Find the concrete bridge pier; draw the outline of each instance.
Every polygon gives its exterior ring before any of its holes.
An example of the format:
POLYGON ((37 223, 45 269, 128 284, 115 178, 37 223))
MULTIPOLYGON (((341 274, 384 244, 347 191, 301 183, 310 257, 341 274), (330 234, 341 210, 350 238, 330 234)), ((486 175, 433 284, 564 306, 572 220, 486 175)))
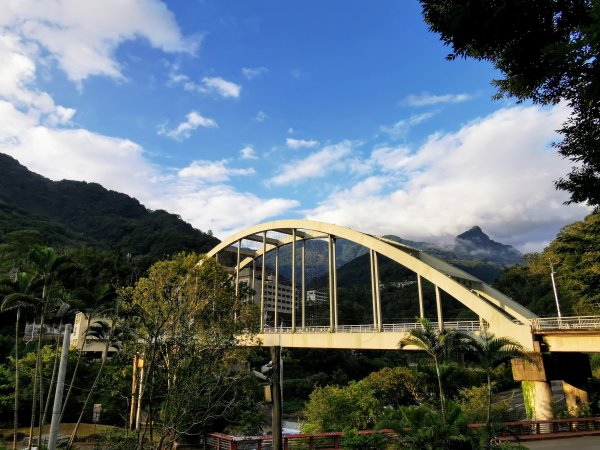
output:
POLYGON ((516 382, 521 380, 525 406, 528 415, 534 420, 545 420, 554 418, 554 401, 550 384, 550 380, 562 380, 566 406, 570 414, 576 414, 580 409, 589 406, 589 400, 587 390, 587 381, 591 376, 591 368, 588 355, 582 353, 566 352, 564 353, 534 353, 532 361, 516 360, 512 361, 513 376, 516 382))

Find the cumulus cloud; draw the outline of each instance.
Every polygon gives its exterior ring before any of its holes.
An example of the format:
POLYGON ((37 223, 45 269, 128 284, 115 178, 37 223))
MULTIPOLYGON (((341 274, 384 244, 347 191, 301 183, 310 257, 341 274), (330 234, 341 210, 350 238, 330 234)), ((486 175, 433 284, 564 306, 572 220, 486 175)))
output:
POLYGON ((247 160, 254 159, 258 159, 258 157, 252 145, 247 145, 240 150, 240 155, 241 159, 245 159, 247 160))
POLYGON ((267 73, 268 69, 265 67, 260 66, 262 67, 246 67, 242 68, 241 73, 242 71, 243 76, 249 80, 256 78, 267 73))
POLYGON ((201 190, 190 188, 187 192, 181 186, 177 186, 172 193, 168 191, 161 198, 156 207, 165 207, 162 205, 169 205, 169 210, 178 212, 184 219, 197 226, 201 226, 205 230, 211 229, 218 237, 223 238, 246 227, 250 224, 259 223, 289 211, 298 206, 298 201, 282 198, 263 199, 251 193, 236 191, 233 187, 222 184, 208 186, 201 190))
POLYGON ((402 103, 412 106, 428 106, 446 103, 461 103, 472 99, 471 95, 465 93, 457 94, 453 94, 435 95, 428 92, 424 92, 419 95, 409 95, 402 103))
POLYGON ((17 107, 24 110, 33 117, 50 125, 54 126, 68 123, 75 114, 75 109, 69 108, 56 104, 49 94, 38 90, 34 85, 36 77, 36 65, 34 59, 36 55, 36 49, 25 43, 16 35, 6 34, 0 36, 0 78, 0 98, 5 99, 17 107))
MULTIPOLYGON (((280 215, 298 206, 298 201, 282 198, 262 198, 254 194, 237 190, 225 183, 232 177, 251 175, 254 169, 230 168, 226 161, 196 161, 181 170, 162 169, 150 162, 144 149, 133 141, 100 134, 76 127, 71 121, 76 111, 72 108, 56 104, 52 96, 36 87, 36 72, 41 59, 55 60, 71 81, 79 84, 89 76, 102 75, 117 79, 125 78, 113 52, 125 40, 144 38, 153 46, 167 52, 194 52, 200 40, 183 38, 172 15, 163 3, 155 0, 84 2, 76 0, 54 0, 50 2, 21 0, 6 3, 0 13, 0 145, 0 152, 10 155, 33 171, 54 180, 68 179, 100 183, 106 187, 135 197, 150 208, 167 210, 181 215, 183 219, 202 230, 212 229, 217 236, 223 237, 252 223, 280 215)), ((173 130, 162 129, 165 135, 183 139, 198 127, 217 127, 216 122, 191 111, 185 121, 173 130)), ((206 79, 206 89, 225 95, 239 95, 239 89, 215 79, 206 79)), ((189 77, 171 72, 171 84, 190 83, 189 77)))
POLYGON ((295 150, 305 148, 312 148, 316 147, 319 143, 318 141, 314 140, 308 140, 288 138, 286 140, 286 145, 290 148, 295 150))
POLYGON ((254 169, 238 169, 228 167, 226 162, 197 161, 175 173, 163 170, 149 162, 143 148, 134 142, 95 133, 82 129, 55 129, 39 125, 35 119, 16 109, 8 102, 0 101, 0 152, 13 156, 30 169, 54 180, 68 179, 100 183, 107 188, 131 195, 152 209, 164 209, 177 214, 196 227, 203 230, 211 229, 218 236, 222 238, 245 227, 250 223, 257 223, 285 213, 298 206, 297 200, 282 198, 262 198, 252 193, 237 190, 224 182, 233 177, 251 175, 254 169))
POLYGON ((179 176, 183 178, 193 178, 201 182, 207 183, 211 183, 227 181, 233 176, 242 176, 254 174, 255 172, 254 168, 240 169, 227 167, 228 160, 222 160, 220 161, 193 161, 192 164, 185 168, 181 169, 178 173, 179 176))
POLYGON ((215 93, 223 97, 228 98, 237 98, 240 96, 241 86, 237 85, 234 83, 227 81, 222 78, 218 77, 204 77, 202 80, 203 84, 203 88, 205 92, 211 93, 215 93))
POLYGON ((588 210, 580 205, 564 206, 568 194, 554 190, 553 181, 568 170, 569 163, 560 158, 549 144, 556 138, 555 131, 569 114, 562 105, 547 109, 520 106, 502 109, 488 116, 476 120, 453 133, 431 135, 426 143, 412 152, 403 147, 374 149, 370 158, 370 164, 377 169, 373 175, 347 189, 338 191, 307 213, 309 218, 346 225, 378 234, 395 234, 409 239, 422 240, 446 239, 478 224, 496 239, 529 250, 545 239, 551 239, 561 225, 580 219, 588 210))
POLYGON ((76 0, 56 0, 49 2, 41 2, 34 0, 22 0, 13 2, 4 2, 0 21, 0 27, 45 49, 72 81, 79 83, 92 75, 101 75, 119 79, 124 78, 120 65, 114 55, 116 48, 124 41, 140 38, 144 39, 152 46, 166 52, 181 52, 194 53, 199 45, 199 38, 186 38, 182 36, 174 17, 165 4, 157 0, 140 0, 134 1, 104 0, 100 2, 83 2, 76 0))
POLYGON ((390 126, 386 126, 384 125, 380 126, 380 131, 386 134, 393 139, 398 139, 403 137, 406 135, 410 128, 428 120, 435 115, 434 111, 421 114, 416 114, 411 116, 407 119, 400 120, 390 126))
POLYGON ((263 123, 267 118, 268 117, 267 114, 262 111, 260 111, 256 114, 255 119, 255 121, 263 123))
POLYGON ((212 119, 204 117, 194 111, 192 111, 186 115, 186 120, 178 125, 176 128, 169 130, 166 126, 166 124, 160 124, 157 128, 157 133, 160 135, 166 136, 176 140, 181 141, 190 138, 193 131, 199 127, 215 128, 218 127, 217 123, 212 119))
POLYGON ((225 98, 239 98, 241 91, 241 86, 226 80, 220 77, 205 77, 199 82, 195 82, 188 76, 178 71, 180 67, 173 65, 169 74, 168 86, 178 85, 182 85, 185 91, 196 92, 203 94, 215 94, 225 98))
POLYGON ((347 141, 325 147, 320 151, 313 153, 303 160, 297 160, 284 165, 280 169, 280 174, 272 178, 268 184, 281 185, 298 183, 308 179, 323 177, 328 173, 343 168, 343 158, 351 152, 352 148, 351 142, 347 141))

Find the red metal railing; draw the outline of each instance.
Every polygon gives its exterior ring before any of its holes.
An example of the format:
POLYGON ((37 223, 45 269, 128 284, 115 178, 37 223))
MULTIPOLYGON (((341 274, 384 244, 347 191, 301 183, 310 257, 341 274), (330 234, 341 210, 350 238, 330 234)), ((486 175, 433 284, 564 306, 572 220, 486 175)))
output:
MULTIPOLYGON (((341 444, 342 432, 330 432, 332 433, 304 434, 287 435, 283 436, 283 450, 318 450, 341 449, 341 444)), ((236 437, 217 433, 212 433, 207 436, 206 443, 206 448, 212 450, 270 450, 273 448, 271 436, 236 437)), ((374 433, 373 431, 360 431, 361 434, 369 434, 374 433)), ((381 433, 390 434, 391 430, 380 430, 381 433)))
MULTIPOLYGON (((500 428, 497 432, 497 437, 501 440, 527 440, 548 439, 571 436, 600 435, 600 417, 596 418, 578 418, 512 422, 502 423, 500 428)), ((217 433, 210 433, 206 439, 206 448, 212 450, 269 450, 273 449, 271 436, 254 436, 238 437, 217 433)), ((331 433, 285 435, 283 439, 283 450, 321 450, 340 449, 343 432, 333 432, 331 433)), ((381 430, 380 432, 389 435, 395 435, 391 430, 381 430)), ((472 424, 469 428, 478 428, 484 426, 480 424, 472 424)), ((370 434, 374 431, 360 431, 359 433, 370 434)))
MULTIPOLYGON (((600 417, 596 418, 574 418, 531 421, 507 422, 502 424, 501 428, 497 431, 497 435, 500 440, 528 440, 547 439, 568 436, 578 436, 600 434, 600 417)), ((480 423, 475 425, 470 425, 471 428, 477 428, 482 426, 480 423)))

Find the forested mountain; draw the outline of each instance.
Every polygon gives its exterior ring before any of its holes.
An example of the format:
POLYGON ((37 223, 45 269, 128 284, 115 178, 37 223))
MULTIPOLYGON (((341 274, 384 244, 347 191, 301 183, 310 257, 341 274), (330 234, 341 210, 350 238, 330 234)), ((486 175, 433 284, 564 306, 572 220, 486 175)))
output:
POLYGON ((217 239, 196 229, 175 215, 162 210, 149 211, 139 201, 124 194, 108 190, 98 184, 65 180, 55 182, 32 172, 7 155, 0 154, 0 243, 27 240, 47 245, 77 247, 85 245, 116 252, 134 258, 142 259, 144 265, 180 251, 205 252, 218 243, 217 239))
MULTIPOLYGON (((506 266, 523 263, 524 259, 522 254, 511 246, 499 243, 492 240, 483 232, 479 226, 475 226, 469 230, 456 236, 453 246, 442 246, 425 242, 412 241, 393 235, 387 235, 383 237, 424 251, 460 268, 489 283, 502 273, 506 266)), ((361 272, 357 269, 369 263, 368 250, 360 245, 338 238, 336 245, 336 264, 340 271, 338 275, 338 282, 341 286, 365 284, 370 282, 369 274, 361 272)), ((327 242, 315 240, 306 243, 306 276, 308 280, 313 280, 316 288, 326 283, 323 275, 327 272, 328 256, 327 242)), ((285 278, 289 279, 291 275, 291 250, 288 245, 280 250, 280 274, 285 278)), ((274 254, 267 258, 268 268, 274 269, 274 254)), ((384 270, 395 273, 396 269, 386 267, 390 264, 384 260, 383 264, 384 270)))
POLYGON ((493 285, 540 315, 557 316, 556 305, 551 279, 551 272, 554 267, 558 297, 562 315, 595 315, 600 313, 600 211, 587 216, 584 220, 573 223, 564 227, 553 241, 541 253, 528 254, 524 264, 508 267, 493 285))

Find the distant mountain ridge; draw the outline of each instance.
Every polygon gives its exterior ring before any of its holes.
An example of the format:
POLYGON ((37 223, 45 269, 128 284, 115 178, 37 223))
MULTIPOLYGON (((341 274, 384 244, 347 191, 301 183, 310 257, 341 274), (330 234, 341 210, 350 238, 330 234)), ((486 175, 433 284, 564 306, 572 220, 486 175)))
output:
MULTIPOLYGON (((393 235, 383 236, 386 238, 426 252, 460 268, 488 283, 492 281, 503 271, 506 266, 523 263, 524 259, 522 254, 512 246, 499 243, 492 240, 483 232, 479 226, 475 226, 455 237, 454 246, 442 246, 426 242, 412 241, 393 235)), ((307 279, 320 279, 326 271, 327 257, 327 243, 323 241, 309 241, 306 246, 306 273, 307 279)), ((346 278, 344 274, 344 266, 354 267, 358 263, 358 259, 365 259, 368 250, 361 246, 349 241, 338 239, 336 249, 336 262, 340 272, 338 279, 342 284, 346 278)), ((291 251, 289 247, 285 247, 280 252, 280 261, 287 261, 291 259, 291 251)), ((279 273, 288 280, 291 276, 291 268, 287 265, 280 268, 279 273)), ((267 266, 274 271, 274 256, 267 257, 267 266)), ((360 281, 360 279, 350 275, 347 279, 350 284, 360 281)), ((321 279, 317 284, 323 284, 321 279)))
POLYGON ((459 255, 469 255, 475 257, 483 257, 496 262, 509 265, 524 262, 523 256, 518 250, 511 246, 507 245, 491 240, 482 230, 479 226, 475 226, 470 229, 458 235, 455 240, 454 252, 459 255))
POLYGON ((181 251, 207 252, 220 241, 214 237, 194 228, 176 215, 162 210, 149 211, 137 200, 125 194, 105 189, 100 184, 66 180, 52 181, 29 170, 12 157, 0 153, 0 242, 7 233, 28 229, 39 231, 50 245, 64 245, 68 246, 89 245, 116 250, 124 254, 140 255, 157 260, 181 251))

